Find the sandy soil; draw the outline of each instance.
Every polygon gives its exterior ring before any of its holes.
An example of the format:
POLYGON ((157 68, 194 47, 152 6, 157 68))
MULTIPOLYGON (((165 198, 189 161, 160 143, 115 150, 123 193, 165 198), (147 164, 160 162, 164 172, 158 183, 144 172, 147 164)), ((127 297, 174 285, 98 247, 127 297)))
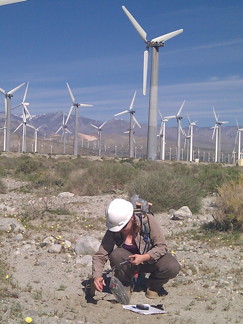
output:
MULTIPOLYGON (((80 261, 81 257, 76 255, 72 248, 80 235, 91 235, 100 240, 105 230, 103 216, 105 205, 116 196, 112 195, 93 197, 80 197, 76 196, 67 198, 52 196, 46 190, 46 196, 34 192, 26 194, 10 190, 23 184, 8 180, 9 193, 0 196, 0 203, 10 208, 13 217, 19 219, 21 212, 32 214, 39 212, 40 217, 32 219, 28 224, 21 240, 16 233, 1 233, 0 253, 10 266, 7 279, 12 288, 12 297, 0 299, 0 311, 2 318, 1 324, 23 324, 27 316, 32 318, 34 324, 41 324, 120 323, 176 323, 180 324, 231 323, 243 323, 242 300, 241 255, 240 247, 232 243, 223 241, 222 235, 213 239, 208 238, 197 240, 188 231, 197 231, 202 223, 211 220, 210 213, 210 199, 204 200, 204 207, 200 215, 194 215, 191 219, 180 221, 173 221, 167 213, 155 215, 166 236, 169 247, 178 259, 182 267, 181 273, 164 287, 169 294, 152 301, 146 298, 143 291, 137 291, 132 294, 131 304, 148 303, 152 305, 163 304, 167 313, 158 315, 140 315, 123 309, 121 304, 117 303, 113 295, 108 292, 96 292, 93 303, 86 302, 85 283, 89 278, 91 273, 91 265, 82 265, 80 261), (45 238, 52 235, 62 241, 67 240, 71 242, 72 247, 59 253, 48 253, 48 247, 42 244, 45 238), (70 212, 66 215, 40 213, 45 207, 52 208, 62 208, 70 212)), ((1 210, 0 217, 10 217, 5 211, 1 210)))

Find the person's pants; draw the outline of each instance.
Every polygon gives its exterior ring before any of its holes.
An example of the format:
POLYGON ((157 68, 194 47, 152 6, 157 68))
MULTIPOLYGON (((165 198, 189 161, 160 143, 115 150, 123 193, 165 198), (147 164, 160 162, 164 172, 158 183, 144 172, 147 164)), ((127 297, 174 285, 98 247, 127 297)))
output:
MULTIPOLYGON (((180 266, 176 258, 169 253, 167 253, 153 264, 145 263, 139 265, 138 267, 134 266, 129 262, 117 267, 115 270, 115 276, 122 282, 125 287, 131 285, 132 278, 135 272, 138 270, 138 273, 150 273, 150 276, 148 280, 148 287, 152 290, 158 291, 161 287, 171 279, 177 276, 180 270, 180 266)), ((126 260, 132 253, 121 247, 115 248, 109 256, 111 267, 113 267, 126 260)))

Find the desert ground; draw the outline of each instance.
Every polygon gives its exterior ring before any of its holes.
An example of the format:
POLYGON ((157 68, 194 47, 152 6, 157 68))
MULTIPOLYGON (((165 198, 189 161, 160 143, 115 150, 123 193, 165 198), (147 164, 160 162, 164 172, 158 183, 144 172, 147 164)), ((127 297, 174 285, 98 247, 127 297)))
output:
MULTIPOLYGON (((24 227, 11 226, 0 231, 0 251, 2 259, 6 265, 5 272, 1 274, 4 278, 1 282, 5 285, 6 294, 2 294, 0 301, 0 324, 23 324, 27 318, 35 324, 76 324, 87 323, 91 324, 102 323, 164 323, 168 324, 243 323, 242 297, 243 293, 241 254, 240 245, 230 238, 219 233, 213 237, 207 236, 199 231, 201 225, 212 220, 213 198, 204 199, 201 212, 189 218, 172 221, 169 212, 154 215, 164 231, 170 251, 178 258, 182 269, 178 276, 164 286, 168 294, 153 300, 146 299, 143 290, 133 292, 130 304, 147 303, 151 305, 163 304, 166 314, 142 315, 124 309, 109 291, 97 292, 92 301, 87 296, 86 283, 91 274, 91 253, 79 255, 75 252, 75 244, 80 237, 92 237, 100 241, 105 231, 104 212, 106 204, 116 197, 122 197, 118 194, 92 197, 71 195, 67 194, 55 196, 47 188, 41 194, 34 190, 30 193, 23 189, 27 184, 9 178, 4 180, 8 188, 7 193, 0 195, 0 221, 13 219, 24 227), (53 244, 62 246, 59 250, 50 249, 53 244)), ((106 269, 110 269, 108 263, 106 269)))

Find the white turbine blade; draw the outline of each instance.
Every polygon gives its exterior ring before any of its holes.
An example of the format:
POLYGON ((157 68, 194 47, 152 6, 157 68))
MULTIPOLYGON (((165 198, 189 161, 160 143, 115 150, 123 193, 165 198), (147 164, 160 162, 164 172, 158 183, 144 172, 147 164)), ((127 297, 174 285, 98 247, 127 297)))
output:
POLYGON ((188 114, 187 113, 187 118, 190 125, 191 123, 191 122, 188 114))
POLYGON ((22 122, 14 131, 15 132, 22 126, 22 122))
POLYGON ((217 121, 218 123, 218 118, 215 111, 214 107, 213 106, 213 111, 216 123, 217 121))
POLYGON ((133 114, 133 119, 135 123, 136 123, 139 128, 141 128, 141 126, 138 122, 134 115, 133 114))
POLYGON ((180 125, 180 130, 183 135, 186 136, 186 134, 184 130, 183 130, 181 126, 180 125))
POLYGON ((131 131, 124 131, 126 132, 122 132, 125 134, 129 133, 131 131))
POLYGON ((12 95, 10 94, 12 94, 24 85, 26 83, 22 83, 22 84, 13 89, 8 92, 8 94, 12 95))
POLYGON ((146 42, 147 42, 147 38, 146 40, 147 35, 145 31, 144 30, 135 19, 131 14, 126 8, 123 4, 122 8, 125 13, 133 25, 134 27, 137 31, 141 38, 146 42))
POLYGON ((63 111, 63 114, 62 125, 65 125, 65 115, 63 111))
POLYGON ((148 50, 147 48, 144 52, 143 74, 143 93, 144 97, 146 95, 147 81, 148 65, 148 50))
POLYGON ((236 121, 237 129, 239 129, 239 124, 237 118, 236 121))
POLYGON ((74 105, 75 102, 75 99, 72 92, 70 87, 68 83, 66 83, 67 85, 68 90, 72 101, 74 105))
POLYGON ((219 123, 224 124, 230 123, 227 121, 222 121, 219 123))
POLYGON ((71 114, 74 107, 75 106, 71 106, 71 107, 68 114, 65 124, 66 125, 69 119, 71 114))
POLYGON ((66 131, 71 134, 72 134, 71 131, 66 128, 66 131))
POLYGON ((184 106, 185 102, 185 100, 184 100, 176 116, 177 117, 179 117, 182 110, 184 106))
POLYGON ((121 112, 114 115, 114 116, 118 116, 126 113, 129 113, 129 110, 125 110, 121 112))
POLYGON ((94 105, 86 104, 78 104, 79 107, 92 107, 94 105))
POLYGON ((28 82, 26 87, 23 99, 23 102, 25 102, 27 94, 29 83, 30 82, 28 82))
POLYGON ((30 120, 32 119, 32 117, 28 109, 25 105, 26 104, 23 104, 24 108, 24 109, 27 113, 30 120))
POLYGON ((10 109, 13 110, 23 105, 22 104, 22 103, 10 109))
POLYGON ((90 123, 91 126, 97 129, 98 129, 100 128, 95 125, 91 124, 90 123))
POLYGON ((174 115, 169 116, 163 117, 166 119, 174 119, 178 116, 174 115))
POLYGON ((5 95, 6 94, 5 89, 4 91, 1 87, 0 90, 0 92, 5 95))
POLYGON ((131 102, 129 110, 131 111, 133 108, 136 95, 136 90, 135 92, 131 102))
POLYGON ((217 126, 215 125, 213 128, 212 140, 214 138, 215 132, 217 126))
POLYGON ((101 129, 107 122, 106 120, 99 128, 101 129))
POLYGON ((12 4, 25 1, 29 1, 27 0, 1 0, 0 5, 1 7, 1 5, 5 5, 12 4))
POLYGON ((174 37, 183 32, 183 29, 179 29, 179 30, 174 31, 163 35, 153 39, 152 38, 152 42, 162 42, 162 43, 173 37, 174 37))
POLYGON ((62 126, 58 127, 60 128, 54 133, 57 134, 62 128, 62 126))
POLYGON ((163 121, 163 117, 160 111, 161 110, 158 110, 159 116, 160 114, 161 121, 163 121))

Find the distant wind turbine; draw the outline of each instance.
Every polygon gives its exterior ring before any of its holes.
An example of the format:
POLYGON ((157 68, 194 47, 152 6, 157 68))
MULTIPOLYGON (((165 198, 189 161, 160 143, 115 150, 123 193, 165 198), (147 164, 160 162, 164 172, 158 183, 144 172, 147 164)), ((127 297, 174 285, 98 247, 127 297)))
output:
POLYGON ((166 142, 165 139, 166 127, 166 123, 170 118, 170 116, 164 118, 159 110, 159 114, 161 119, 161 124, 159 133, 160 143, 160 158, 161 160, 165 160, 165 146, 166 142))
POLYGON ((172 119, 176 119, 177 121, 177 143, 176 160, 178 161, 180 160, 181 150, 181 132, 185 137, 185 134, 181 126, 181 120, 184 118, 181 116, 181 112, 184 106, 185 102, 185 100, 184 100, 176 115, 166 117, 172 119))
POLYGON ((6 5, 20 2, 27 1, 29 0, 0 0, 0 7, 2 5, 6 5))
POLYGON ((243 130, 243 128, 240 128, 237 120, 236 119, 237 126, 237 130, 236 141, 236 143, 238 138, 238 150, 237 159, 240 160, 241 158, 241 133, 243 130))
POLYGON ((98 133, 98 144, 99 156, 101 156, 101 134, 102 128, 106 123, 106 121, 99 126, 97 126, 93 124, 91 124, 91 126, 97 129, 98 133))
POLYGON ((27 107, 29 104, 30 103, 26 102, 26 99, 29 83, 28 81, 24 95, 23 100, 21 104, 15 107, 16 108, 22 105, 23 106, 22 115, 22 123, 16 128, 14 132, 16 132, 21 126, 23 127, 22 144, 22 153, 25 153, 26 151, 26 132, 27 126, 30 127, 30 126, 27 122, 27 118, 32 119, 32 117, 27 107))
MULTIPOLYGON (((59 128, 56 132, 55 134, 57 134, 61 129, 62 131, 63 147, 63 153, 65 156, 66 152, 66 134, 69 133, 71 134, 72 133, 68 130, 67 125, 68 119, 67 117, 65 121, 65 114, 63 113, 62 125, 59 128)), ((70 118, 70 115, 69 116, 70 118)))
POLYGON ((147 80, 148 62, 148 51, 151 46, 152 48, 152 63, 151 67, 150 90, 149 108, 148 123, 148 127, 147 150, 147 159, 156 160, 157 154, 157 125, 158 103, 158 84, 159 52, 159 48, 163 46, 166 41, 175 36, 183 32, 183 29, 177 30, 173 32, 165 34, 161 36, 155 38, 150 41, 147 40, 147 34, 131 14, 124 5, 122 8, 134 27, 137 31, 140 36, 146 44, 146 49, 144 53, 143 79, 143 94, 146 95, 147 80))
POLYGON ((72 105, 70 109, 68 114, 67 119, 68 120, 71 114, 74 107, 75 107, 75 116, 74 133, 74 155, 78 155, 78 119, 78 108, 81 107, 89 107, 94 106, 89 104, 84 104, 75 102, 75 99, 72 92, 70 87, 68 83, 66 83, 67 85, 68 90, 72 101, 72 105))
POLYGON ((30 125, 28 126, 34 129, 34 152, 37 153, 38 151, 38 142, 37 144, 38 140, 38 133, 39 129, 43 126, 40 126, 37 128, 32 125, 30 125))
POLYGON ((213 111, 215 120, 215 124, 213 128, 214 129, 212 138, 213 138, 215 134, 215 163, 220 162, 221 158, 221 126, 224 124, 228 123, 228 121, 220 121, 219 118, 216 113, 214 108, 213 106, 213 111))
POLYGON ((193 142, 194 130, 194 126, 196 126, 197 121, 191 122, 188 114, 187 116, 189 124, 189 139, 190 143, 189 148, 189 161, 192 162, 193 160, 193 142))
POLYGON ((136 118, 135 117, 135 111, 133 108, 136 95, 136 90, 135 92, 131 102, 129 109, 127 109, 121 112, 114 115, 114 116, 118 116, 123 114, 128 113, 130 114, 130 120, 129 137, 129 157, 133 158, 134 156, 134 128, 136 123, 138 127, 141 128, 141 127, 136 118))
POLYGON ((22 83, 22 84, 11 90, 7 92, 1 88, 0 87, 0 91, 5 97, 5 110, 6 118, 5 116, 6 128, 6 134, 4 147, 6 152, 9 152, 11 147, 11 107, 11 98, 13 97, 13 93, 23 86, 26 83, 22 83))

